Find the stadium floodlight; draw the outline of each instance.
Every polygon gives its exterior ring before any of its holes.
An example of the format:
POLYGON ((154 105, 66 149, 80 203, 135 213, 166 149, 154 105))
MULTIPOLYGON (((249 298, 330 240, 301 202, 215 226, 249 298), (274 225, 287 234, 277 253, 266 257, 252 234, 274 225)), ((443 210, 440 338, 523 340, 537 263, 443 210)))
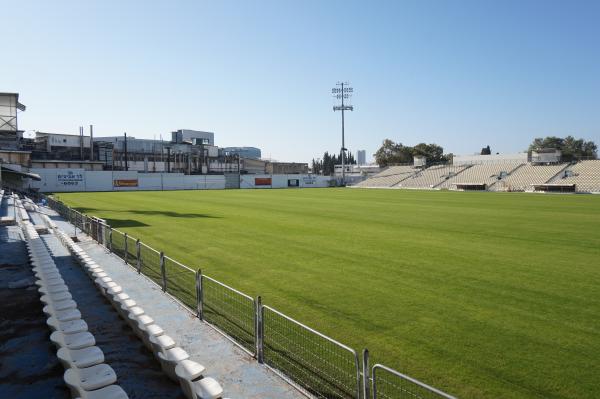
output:
POLYGON ((353 88, 349 86, 349 82, 337 82, 336 87, 332 88, 331 92, 333 98, 340 101, 340 103, 333 106, 333 111, 341 111, 342 115, 342 147, 341 145, 342 177, 341 182, 342 186, 345 186, 345 153, 347 149, 345 148, 344 121, 344 111, 353 111, 353 106, 348 104, 353 93, 353 88))

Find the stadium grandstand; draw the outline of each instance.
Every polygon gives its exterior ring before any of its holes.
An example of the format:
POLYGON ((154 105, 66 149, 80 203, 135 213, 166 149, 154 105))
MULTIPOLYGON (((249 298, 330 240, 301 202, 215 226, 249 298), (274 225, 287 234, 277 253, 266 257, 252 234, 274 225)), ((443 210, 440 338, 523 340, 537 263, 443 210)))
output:
POLYGON ((559 184, 575 185, 575 190, 581 192, 600 192, 600 160, 586 160, 566 167, 562 172, 552 179, 550 183, 559 184))
POLYGON ((466 168, 466 166, 435 165, 422 170, 401 182, 396 186, 403 188, 425 188, 432 189, 437 187, 441 184, 455 176, 466 168))
POLYGON ((391 187, 419 172, 421 170, 410 166, 392 166, 388 168, 370 178, 359 183, 355 186, 362 187, 391 187))
POLYGON ((500 180, 522 166, 524 164, 514 161, 505 161, 507 162, 484 164, 468 165, 463 171, 439 185, 439 188, 456 189, 466 189, 483 190, 488 189, 500 180))
POLYGON ((453 190, 469 190, 519 192, 532 192, 536 191, 557 192, 600 193, 600 160, 586 160, 573 163, 565 163, 545 164, 508 160, 503 162, 486 163, 467 165, 435 165, 424 168, 416 168, 412 166, 391 166, 379 173, 353 186, 355 187, 372 188, 444 189, 453 190))
POLYGON ((564 163, 546 165, 527 163, 520 167, 500 181, 494 187, 495 191, 533 191, 533 186, 546 183, 563 170, 568 165, 564 163))

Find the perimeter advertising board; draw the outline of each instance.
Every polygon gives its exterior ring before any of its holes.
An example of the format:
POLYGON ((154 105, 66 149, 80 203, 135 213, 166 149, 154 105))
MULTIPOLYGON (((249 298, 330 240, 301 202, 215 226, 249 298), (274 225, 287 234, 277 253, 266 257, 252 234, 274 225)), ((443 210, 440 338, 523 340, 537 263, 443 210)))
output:
POLYGON ((57 183, 59 187, 70 187, 79 188, 83 189, 84 185, 85 178, 85 174, 80 171, 76 171, 69 170, 57 173, 57 183))
POLYGON ((138 179, 115 179, 113 182, 114 187, 138 187, 138 179))

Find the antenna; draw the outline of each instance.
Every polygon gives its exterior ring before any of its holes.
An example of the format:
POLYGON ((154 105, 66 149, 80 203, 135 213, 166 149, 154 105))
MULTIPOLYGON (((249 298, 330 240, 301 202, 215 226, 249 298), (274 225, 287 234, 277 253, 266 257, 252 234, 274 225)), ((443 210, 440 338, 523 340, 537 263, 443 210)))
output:
POLYGON ((344 123, 344 111, 353 111, 353 106, 349 105, 353 92, 353 88, 349 86, 349 82, 337 82, 335 87, 330 90, 334 99, 335 99, 341 102, 337 105, 333 105, 333 111, 342 111, 342 144, 341 148, 342 168, 342 176, 341 185, 345 187, 345 153, 347 149, 345 148, 344 123))

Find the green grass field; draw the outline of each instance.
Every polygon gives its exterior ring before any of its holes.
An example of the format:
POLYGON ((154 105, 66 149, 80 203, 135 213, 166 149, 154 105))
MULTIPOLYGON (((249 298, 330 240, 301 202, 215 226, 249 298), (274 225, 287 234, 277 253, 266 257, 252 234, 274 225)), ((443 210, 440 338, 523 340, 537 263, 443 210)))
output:
POLYGON ((462 398, 600 398, 600 196, 339 189, 306 189, 302 190, 251 190, 91 193, 58 194, 59 199, 88 214, 106 218, 113 227, 123 230, 178 260, 252 296, 261 295, 264 302, 358 350, 368 346, 372 358, 462 398))

